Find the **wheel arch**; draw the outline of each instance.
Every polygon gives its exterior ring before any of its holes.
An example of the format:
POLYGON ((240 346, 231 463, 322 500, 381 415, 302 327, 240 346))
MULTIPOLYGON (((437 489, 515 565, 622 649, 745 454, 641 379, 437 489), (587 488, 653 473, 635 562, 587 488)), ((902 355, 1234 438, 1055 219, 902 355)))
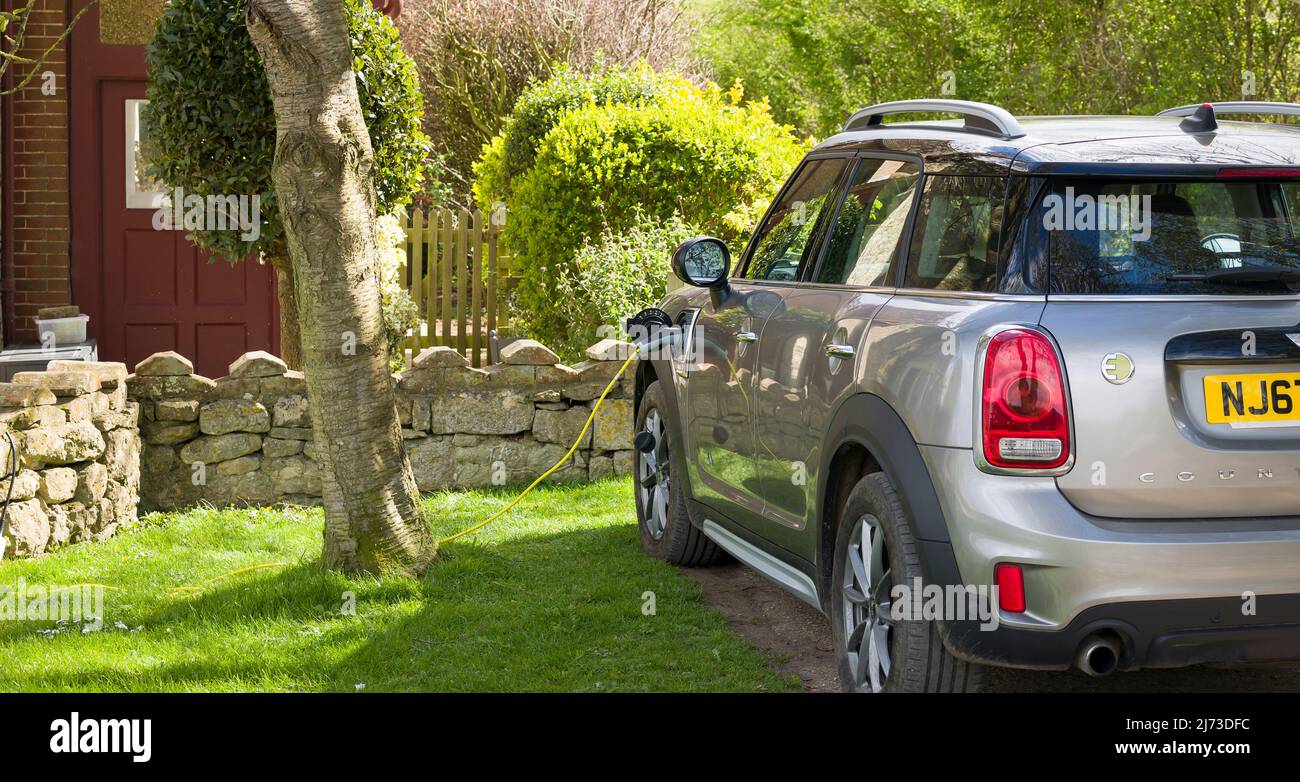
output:
POLYGON ((819 497, 817 563, 824 601, 830 593, 830 564, 841 511, 852 489, 862 477, 873 472, 883 472, 893 485, 908 515, 913 537, 921 548, 927 583, 946 584, 962 583, 951 547, 948 524, 920 449, 904 421, 886 401, 874 394, 862 393, 846 398, 833 417, 822 449, 823 459, 819 474, 826 477, 819 497))
MULTIPOLYGON (((672 412, 666 418, 667 424, 679 448, 688 449, 679 396, 670 365, 665 366, 662 372, 655 366, 656 362, 647 360, 637 361, 633 395, 633 420, 636 421, 646 389, 655 382, 659 381, 666 405, 672 412)), ((683 481, 688 498, 694 499, 689 467, 675 479, 683 481)), ((691 523, 698 527, 702 524, 702 519, 696 518, 697 514, 691 513, 691 523)), ((689 450, 683 450, 683 458, 689 464, 689 450)))

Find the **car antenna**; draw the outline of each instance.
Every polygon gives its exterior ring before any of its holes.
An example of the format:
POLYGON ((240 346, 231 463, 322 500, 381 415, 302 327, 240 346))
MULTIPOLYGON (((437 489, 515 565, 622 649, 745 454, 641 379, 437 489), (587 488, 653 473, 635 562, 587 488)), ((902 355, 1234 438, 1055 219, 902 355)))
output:
POLYGON ((1190 134, 1214 132, 1219 128, 1212 103, 1203 103, 1194 113, 1184 118, 1180 123, 1180 129, 1190 134))

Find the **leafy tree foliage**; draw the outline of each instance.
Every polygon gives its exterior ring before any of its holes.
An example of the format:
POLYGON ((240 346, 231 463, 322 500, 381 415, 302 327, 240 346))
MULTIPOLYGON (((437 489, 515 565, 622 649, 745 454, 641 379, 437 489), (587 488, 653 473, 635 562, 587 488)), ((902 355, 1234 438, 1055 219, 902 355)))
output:
POLYGON ((1152 113, 1171 106, 1207 100, 1300 101, 1300 4, 1287 0, 1060 0, 1056 2, 963 0, 695 0, 703 21, 695 43, 707 70, 722 83, 741 79, 751 95, 769 97, 775 117, 819 137, 833 133, 855 109, 876 102, 908 98, 944 96, 993 102, 1021 114, 1094 113, 1152 113))

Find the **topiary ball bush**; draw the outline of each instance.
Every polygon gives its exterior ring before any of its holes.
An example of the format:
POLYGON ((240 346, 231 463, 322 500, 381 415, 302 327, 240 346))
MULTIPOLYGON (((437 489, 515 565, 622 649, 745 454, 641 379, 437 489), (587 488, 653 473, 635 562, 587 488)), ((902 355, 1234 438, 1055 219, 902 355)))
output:
MULTIPOLYGON (((182 187, 186 195, 261 195, 261 235, 254 241, 242 241, 239 231, 195 231, 189 236, 196 244, 233 262, 255 252, 282 256, 286 251, 271 175, 276 139, 275 117, 264 67, 244 25, 246 0, 172 0, 165 6, 147 53, 150 77, 144 118, 149 132, 144 154, 150 165, 149 174, 170 188, 182 187)), ((374 153, 377 214, 388 214, 408 202, 426 177, 430 142, 420 129, 424 105, 414 64, 403 50, 397 30, 386 16, 374 10, 369 0, 345 0, 357 86, 374 153)))

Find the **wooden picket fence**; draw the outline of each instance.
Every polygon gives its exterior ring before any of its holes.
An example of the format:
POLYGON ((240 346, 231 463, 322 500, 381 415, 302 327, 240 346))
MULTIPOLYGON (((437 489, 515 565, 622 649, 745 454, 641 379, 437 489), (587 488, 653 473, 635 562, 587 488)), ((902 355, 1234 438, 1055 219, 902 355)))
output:
POLYGON ((402 345, 414 353, 428 346, 445 345, 458 350, 476 367, 489 363, 489 334, 507 332, 509 325, 508 299, 517 279, 510 276, 509 256, 504 250, 501 227, 481 211, 461 208, 433 208, 426 213, 417 207, 404 216, 402 227, 405 231, 408 262, 405 273, 408 292, 419 307, 420 323, 402 345))

